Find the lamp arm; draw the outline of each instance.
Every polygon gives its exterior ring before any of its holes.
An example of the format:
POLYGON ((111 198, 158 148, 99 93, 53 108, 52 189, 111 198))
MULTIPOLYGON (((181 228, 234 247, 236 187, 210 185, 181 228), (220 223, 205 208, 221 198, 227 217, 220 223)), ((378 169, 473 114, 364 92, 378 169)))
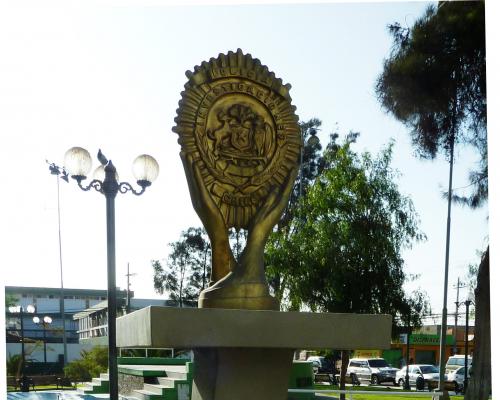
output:
POLYGON ((98 192, 103 193, 102 188, 102 182, 98 180, 95 179, 90 182, 88 186, 83 186, 80 179, 77 179, 78 185, 83 191, 88 191, 92 188, 93 188, 98 192))
POLYGON ((145 192, 146 188, 145 186, 142 186, 140 191, 136 191, 132 186, 132 185, 127 182, 123 182, 119 183, 119 189, 120 193, 125 193, 129 191, 130 191, 137 196, 142 194, 145 192))

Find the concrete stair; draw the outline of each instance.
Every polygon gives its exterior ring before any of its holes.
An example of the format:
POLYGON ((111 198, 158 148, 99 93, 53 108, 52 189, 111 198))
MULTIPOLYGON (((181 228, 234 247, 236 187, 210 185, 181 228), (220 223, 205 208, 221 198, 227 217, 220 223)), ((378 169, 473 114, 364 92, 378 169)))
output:
POLYGON ((132 396, 137 398, 140 400, 161 400, 166 398, 161 394, 144 389, 138 389, 133 391, 133 395, 132 396))
POLYGON ((180 366, 171 366, 165 365, 164 370, 167 377, 156 377, 156 383, 144 383, 143 389, 132 391, 131 396, 136 397, 140 400, 189 400, 190 397, 191 373, 186 365, 180 366))
POLYGON ((105 373, 102 373, 99 378, 93 378, 91 382, 86 383, 86 384, 83 388, 79 388, 78 391, 84 394, 96 394, 109 393, 109 374, 105 373))

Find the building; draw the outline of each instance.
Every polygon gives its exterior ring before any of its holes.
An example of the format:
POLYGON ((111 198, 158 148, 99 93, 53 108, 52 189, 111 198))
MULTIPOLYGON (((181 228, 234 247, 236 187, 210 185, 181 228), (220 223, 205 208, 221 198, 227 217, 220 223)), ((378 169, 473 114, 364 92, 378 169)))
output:
MULTIPOLYGON (((58 363, 62 364, 64 360, 63 327, 61 312, 61 288, 26 287, 12 286, 5 286, 5 292, 6 300, 11 299, 15 305, 22 306, 25 310, 28 305, 34 305, 35 313, 31 314, 25 313, 23 317, 24 332, 21 332, 20 314, 6 310, 6 356, 10 357, 16 354, 21 354, 21 339, 24 335, 27 358, 37 362, 58 363), (52 322, 44 327, 42 324, 34 324, 33 316, 37 316, 41 321, 46 316, 51 318, 52 322)), ((107 290, 83 289, 74 289, 64 288, 63 292, 67 355, 67 362, 80 358, 81 349, 87 348, 92 345, 79 342, 78 323, 73 319, 74 315, 100 303, 107 298, 107 290)), ((127 295, 127 291, 117 289, 117 299, 123 302, 127 295)))
MULTIPOLYGON (((84 310, 73 315, 73 319, 76 324, 77 333, 79 342, 83 344, 90 343, 93 345, 107 345, 107 320, 108 316, 107 309, 107 299, 94 305, 84 310)), ((159 306, 163 306, 178 307, 178 302, 170 300, 152 299, 140 299, 130 298, 129 313, 152 305, 159 306)), ((123 315, 127 312, 127 307, 124 299, 117 299, 117 318, 123 315)))
MULTIPOLYGON (((409 355, 409 359, 418 364, 431 364, 438 365, 440 356, 440 325, 426 325, 410 335, 409 355)), ((465 326, 458 326, 455 333, 453 328, 448 326, 445 342, 445 363, 449 357, 455 354, 465 354, 465 326)), ((391 351, 395 357, 399 356, 406 359, 407 340, 405 335, 401 335, 400 340, 393 340, 391 347, 391 351)), ((473 354, 474 348, 474 326, 470 326, 468 334, 468 353, 470 357, 473 354)))

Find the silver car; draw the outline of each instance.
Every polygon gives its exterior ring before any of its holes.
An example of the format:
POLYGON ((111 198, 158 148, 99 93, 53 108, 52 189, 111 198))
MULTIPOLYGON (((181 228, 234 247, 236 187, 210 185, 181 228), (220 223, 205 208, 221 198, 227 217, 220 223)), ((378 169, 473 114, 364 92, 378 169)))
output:
POLYGON ((354 380, 354 376, 360 381, 367 381, 374 385, 378 385, 384 382, 390 382, 396 386, 396 373, 397 369, 390 367, 384 358, 355 358, 350 360, 347 370, 347 375, 354 380))
POLYGON ((424 380, 424 388, 431 390, 429 382, 433 380, 439 379, 439 370, 436 366, 428 364, 411 364, 408 366, 403 368, 396 373, 396 380, 399 386, 404 386, 405 381, 406 377, 406 371, 409 367, 408 373, 410 386, 417 386, 417 379, 421 376, 424 380))
MULTIPOLYGON (((461 367, 457 369, 452 371, 451 371, 447 374, 446 379, 449 382, 453 383, 454 390, 457 394, 463 392, 464 386, 465 367, 461 367)), ((470 378, 470 372, 471 368, 469 366, 467 373, 469 380, 470 378)))

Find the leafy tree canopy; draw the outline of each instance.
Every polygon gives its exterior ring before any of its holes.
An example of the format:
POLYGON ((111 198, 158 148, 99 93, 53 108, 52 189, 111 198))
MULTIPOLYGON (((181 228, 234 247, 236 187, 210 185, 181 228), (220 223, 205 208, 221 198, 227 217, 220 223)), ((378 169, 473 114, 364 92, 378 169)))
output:
POLYGON ((403 28, 398 22, 388 27, 393 37, 393 48, 376 83, 376 92, 383 107, 411 129, 411 138, 418 155, 424 158, 434 158, 440 150, 449 155, 454 141, 472 145, 478 149, 481 159, 478 169, 470 172, 470 181, 474 191, 467 197, 455 196, 455 200, 476 208, 483 204, 487 197, 488 178, 487 159, 486 109, 485 19, 484 1, 441 2, 438 6, 431 5, 422 17, 418 19, 411 29, 403 28))
POLYGON ((211 248, 206 233, 202 228, 195 228, 191 227, 182 233, 179 240, 169 244, 172 251, 167 258, 165 268, 159 260, 153 260, 152 265, 154 273, 154 288, 159 293, 168 292, 170 299, 178 301, 181 307, 184 301, 195 301, 198 297, 200 291, 208 285, 210 273, 211 248))
POLYGON ((387 313, 399 317, 398 321, 407 321, 407 314, 412 315, 412 325, 418 325, 427 305, 426 297, 421 293, 417 293, 412 300, 402 291, 405 280, 401 250, 426 237, 418 228, 418 219, 411 200, 400 193, 395 181, 398 173, 391 168, 392 142, 375 158, 368 153, 357 154, 350 147, 359 134, 351 133, 341 144, 337 143, 338 135, 334 134, 323 155, 324 163, 323 170, 303 197, 293 216, 288 230, 277 230, 271 236, 266 249, 267 273, 271 280, 277 276, 281 279, 281 293, 274 293, 279 297, 289 296, 289 301, 295 308, 300 302, 313 310, 333 312, 387 313))

